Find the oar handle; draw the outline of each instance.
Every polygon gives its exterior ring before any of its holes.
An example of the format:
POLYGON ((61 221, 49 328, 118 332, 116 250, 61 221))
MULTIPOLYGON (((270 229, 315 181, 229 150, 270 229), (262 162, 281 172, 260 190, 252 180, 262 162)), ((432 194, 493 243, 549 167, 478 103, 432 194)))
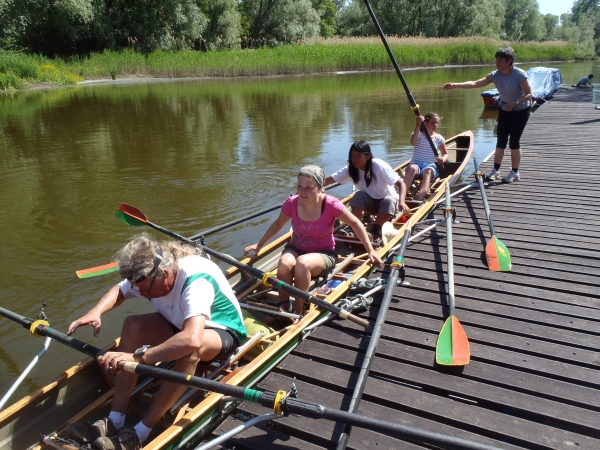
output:
POLYGON ((473 160, 476 172, 475 175, 478 181, 481 193, 485 211, 491 235, 494 236, 495 234, 493 223, 490 210, 485 192, 485 188, 483 182, 483 176, 480 172, 476 157, 474 155, 473 160))
MULTIPOLYGON (((398 76, 403 86, 410 104, 416 116, 421 116, 419 106, 416 102, 405 80, 398 64, 396 60, 373 10, 368 0, 364 0, 365 5, 369 13, 381 39, 398 76)), ((433 142, 430 133, 423 122, 421 125, 421 130, 425 135, 435 156, 439 158, 440 154, 433 142)), ((443 164, 436 162, 436 165, 443 169, 443 164)))
MULTIPOLYGON (((37 334, 50 338, 67 346, 84 353, 92 357, 96 358, 104 353, 102 350, 58 331, 48 326, 42 324, 38 324, 33 328, 37 334)), ((35 324, 36 320, 23 316, 19 315, 7 309, 0 307, 0 315, 22 325, 25 328, 31 331, 31 327, 35 324)))

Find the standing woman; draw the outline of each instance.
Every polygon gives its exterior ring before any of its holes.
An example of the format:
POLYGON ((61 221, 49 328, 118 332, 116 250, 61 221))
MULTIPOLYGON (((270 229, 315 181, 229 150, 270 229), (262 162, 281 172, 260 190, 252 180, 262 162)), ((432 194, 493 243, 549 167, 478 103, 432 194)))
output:
MULTIPOLYGON (((286 245, 278 263, 277 277, 288 284, 292 284, 299 289, 307 292, 312 277, 324 276, 334 268, 337 262, 337 256, 333 231, 336 218, 351 226, 367 251, 370 262, 381 266, 382 261, 371 245, 366 230, 360 221, 348 211, 337 198, 325 194, 323 188, 325 176, 321 167, 309 165, 302 168, 298 173, 297 195, 288 197, 283 203, 279 217, 273 222, 258 243, 249 246, 244 249, 244 254, 249 257, 251 252, 259 253, 260 249, 284 227, 291 218, 293 231, 290 242, 286 245)), ((279 304, 288 311, 290 293, 279 289, 279 304)), ((294 302, 294 313, 301 315, 303 310, 303 300, 297 297, 294 302)))
POLYGON ((505 183, 511 183, 515 181, 520 181, 519 168, 521 157, 520 139, 529 118, 531 110, 532 90, 525 71, 513 66, 515 55, 514 50, 510 47, 499 48, 495 55, 497 69, 479 80, 460 83, 448 83, 443 86, 445 90, 460 88, 467 89, 483 87, 493 82, 498 90, 502 100, 501 109, 498 116, 497 139, 494 160, 494 168, 486 178, 491 181, 500 179, 500 168, 507 142, 511 151, 512 169, 508 176, 501 179, 505 183))
POLYGON ((376 219, 370 231, 376 237, 380 235, 382 225, 393 217, 399 209, 404 213, 408 213, 409 209, 405 203, 406 187, 401 177, 384 161, 373 157, 369 144, 361 140, 353 143, 349 151, 348 164, 344 167, 325 179, 325 186, 337 182, 343 184, 352 182, 359 190, 354 195, 350 201, 352 214, 360 219, 364 213, 376 215, 376 219), (398 192, 394 189, 394 185, 398 187, 398 192))

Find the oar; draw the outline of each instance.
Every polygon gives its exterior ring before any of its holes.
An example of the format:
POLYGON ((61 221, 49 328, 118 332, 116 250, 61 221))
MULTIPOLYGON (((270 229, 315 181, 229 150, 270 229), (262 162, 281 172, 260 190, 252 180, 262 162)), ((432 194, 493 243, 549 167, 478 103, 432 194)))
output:
POLYGON ((444 214, 446 221, 447 234, 446 238, 447 242, 448 291, 449 307, 449 315, 444 324, 439 334, 436 346, 436 364, 443 365, 461 366, 468 364, 470 359, 470 352, 469 343, 465 332, 458 319, 454 316, 455 310, 454 284, 453 261, 452 232, 452 214, 449 185, 446 182, 446 208, 444 214))
POLYGON ((116 262, 107 264, 87 269, 76 271, 77 276, 81 279, 84 278, 88 278, 102 275, 113 272, 118 271, 118 263, 116 262))
MULTIPOLYGON (((385 36, 368 0, 363 0, 369 13, 381 39, 399 78, 403 86, 412 109, 417 117, 421 115, 419 108, 421 107, 416 102, 405 80, 398 64, 393 54, 385 36)), ((438 157, 442 157, 432 141, 431 136, 424 122, 421 125, 421 130, 425 135, 435 156, 438 157)), ((443 169, 444 165, 436 160, 436 165, 441 169, 443 169)))
POLYGON ((483 181, 483 175, 479 170, 476 157, 473 158, 475 169, 475 176, 478 181, 480 189, 491 236, 486 245, 485 252, 489 270, 496 271, 510 271, 512 266, 510 254, 506 246, 497 237, 494 230, 492 219, 485 192, 483 181))
POLYGON ((273 408, 275 414, 292 414, 315 419, 323 419, 342 423, 397 437, 431 445, 437 448, 455 449, 494 450, 494 447, 401 424, 335 409, 313 402, 293 397, 287 391, 267 392, 228 384, 133 362, 121 362, 117 365, 125 371, 166 381, 209 391, 239 399, 256 403, 268 408, 273 408))
POLYGON ((198 246, 206 253, 236 267, 254 277, 262 280, 263 284, 272 286, 286 291, 290 293, 295 297, 304 299, 333 313, 337 314, 341 318, 349 320, 366 328, 368 325, 368 321, 358 317, 339 307, 301 290, 282 281, 273 276, 258 269, 242 263, 234 258, 225 254, 218 252, 157 225, 149 221, 141 210, 126 204, 122 204, 116 214, 117 218, 130 225, 135 226, 147 225, 161 232, 192 246, 198 246))
MULTIPOLYGON (((405 275, 405 270, 403 256, 411 234, 411 226, 410 219, 405 229, 397 256, 390 266, 391 270, 388 277, 388 281, 379 310, 378 316, 374 325, 372 334, 369 339, 369 344, 362 363, 358 378, 355 384, 351 402, 348 408, 348 412, 353 413, 357 412, 363 395, 364 389, 368 380, 371 367, 375 358, 375 354, 383 328, 392 298, 400 274, 403 282, 405 275)), ((351 427, 344 425, 340 431, 340 436, 335 450, 344 450, 347 446, 351 431, 351 427)))
MULTIPOLYGON (((119 362, 118 367, 128 372, 148 376, 165 381, 201 389, 252 402, 259 403, 263 406, 273 408, 276 414, 294 414, 315 419, 322 418, 328 420, 335 421, 419 442, 427 443, 443 448, 460 448, 478 450, 498 450, 493 447, 458 438, 448 436, 409 426, 329 408, 322 405, 290 396, 285 391, 271 392, 266 392, 233 385, 164 369, 150 365, 139 364, 135 362, 119 362)), ((0 307, 0 315, 22 325, 29 330, 32 326, 38 334, 49 337, 61 343, 95 358, 104 354, 101 350, 44 325, 35 325, 36 321, 0 307)))
POLYGON ((89 356, 96 358, 104 353, 101 349, 97 348, 51 328, 47 322, 43 320, 35 320, 17 314, 0 306, 0 315, 17 323, 20 324, 34 335, 49 337, 60 343, 86 354, 89 356))

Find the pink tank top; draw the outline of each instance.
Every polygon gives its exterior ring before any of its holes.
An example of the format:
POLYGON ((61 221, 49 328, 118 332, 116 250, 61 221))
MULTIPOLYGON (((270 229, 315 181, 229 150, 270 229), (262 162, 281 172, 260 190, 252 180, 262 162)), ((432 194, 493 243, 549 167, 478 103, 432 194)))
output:
POLYGON ((291 217, 293 232, 290 244, 294 246, 305 253, 310 253, 324 251, 333 251, 335 248, 335 241, 333 235, 333 231, 335 219, 340 216, 345 207, 337 198, 327 195, 324 200, 325 206, 320 218, 315 221, 305 221, 299 218, 297 212, 298 196, 295 195, 287 198, 282 207, 282 212, 287 216, 291 217))

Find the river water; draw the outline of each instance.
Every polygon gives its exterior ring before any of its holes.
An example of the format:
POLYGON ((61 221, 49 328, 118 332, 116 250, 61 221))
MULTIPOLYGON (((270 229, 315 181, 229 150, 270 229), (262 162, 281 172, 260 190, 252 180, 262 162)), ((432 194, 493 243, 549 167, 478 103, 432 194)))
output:
MULTIPOLYGON (((29 317, 36 317, 44 302, 51 326, 64 332, 71 321, 88 311, 109 287, 119 280, 115 274, 80 280, 74 271, 108 263, 117 250, 141 228, 129 228, 113 216, 122 202, 139 207, 151 221, 186 237, 282 202, 294 188, 297 171, 303 164, 318 164, 329 174, 345 165, 351 142, 360 139, 370 141, 374 155, 395 165, 411 157, 409 138, 416 120, 395 72, 378 72, 266 78, 169 80, 151 83, 136 81, 23 92, 0 98, 0 271, 0 306, 29 317)), ((479 90, 442 91, 444 82, 472 80, 485 76, 493 66, 405 71, 406 80, 423 113, 436 110, 443 118, 438 132, 447 138, 469 129, 475 134, 475 154, 482 159, 495 149, 496 112, 484 110, 479 90)), ((0 397, 42 346, 43 340, 33 338, 23 327, 0 317, 0 397)), ((82 355, 55 342, 11 400, 15 400, 41 386, 78 361, 82 355)), ((244 247, 258 240, 276 212, 207 237, 207 246, 240 258, 244 247)), ((91 328, 80 329, 75 336, 100 348, 118 335, 124 315, 150 310, 148 302, 131 302, 104 316, 101 335, 94 339, 91 328)), ((561 68, 566 85, 599 68, 588 63, 545 64, 561 68)), ((331 192, 341 198, 351 190, 344 186, 331 192)))

